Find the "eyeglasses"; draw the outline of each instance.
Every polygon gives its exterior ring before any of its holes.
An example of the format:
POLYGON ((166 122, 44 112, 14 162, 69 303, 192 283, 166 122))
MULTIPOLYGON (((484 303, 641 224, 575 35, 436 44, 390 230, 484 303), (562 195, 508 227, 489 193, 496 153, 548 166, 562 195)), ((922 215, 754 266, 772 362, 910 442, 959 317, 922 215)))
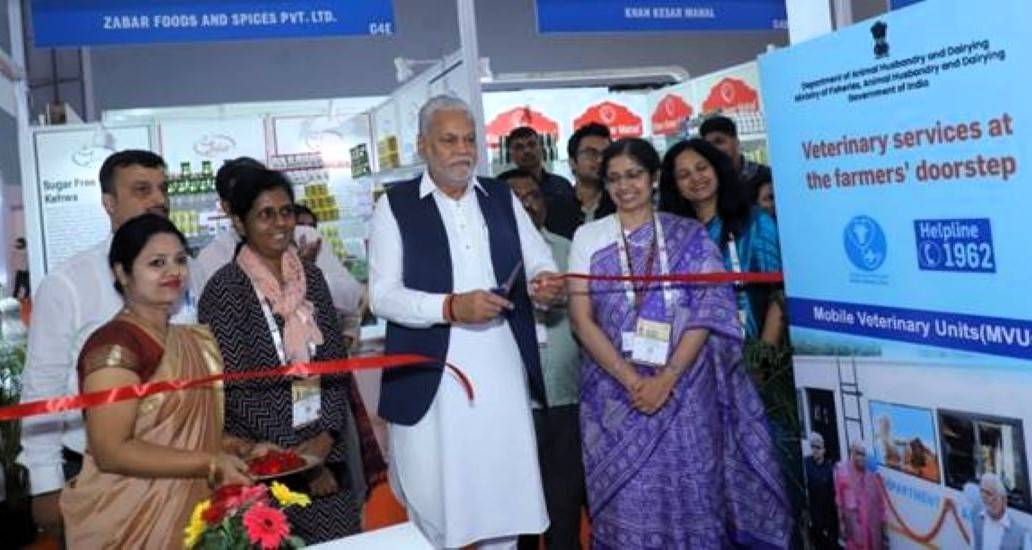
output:
POLYGON ((591 148, 586 148, 577 152, 576 157, 583 160, 594 161, 601 159, 603 153, 599 150, 591 148))
POLYGON ((810 447, 813 450, 822 450, 824 447, 821 445, 817 445, 811 444, 810 447))
POLYGON ((626 171, 622 174, 618 173, 610 173, 605 175, 605 180, 607 184, 616 186, 624 182, 633 183, 641 181, 648 173, 645 169, 639 168, 626 171))

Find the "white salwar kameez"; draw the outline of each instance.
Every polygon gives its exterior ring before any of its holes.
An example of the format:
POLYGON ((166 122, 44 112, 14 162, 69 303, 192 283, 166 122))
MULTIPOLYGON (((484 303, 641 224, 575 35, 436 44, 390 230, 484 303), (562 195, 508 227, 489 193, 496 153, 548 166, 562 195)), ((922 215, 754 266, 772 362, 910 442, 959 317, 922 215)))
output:
MULTIPOLYGON (((475 400, 470 403, 461 385, 446 372, 428 412, 415 426, 389 425, 389 458, 392 489, 408 510, 409 517, 437 548, 457 548, 476 542, 544 531, 549 523, 542 490, 526 374, 513 333, 503 317, 485 324, 452 326, 447 360, 466 372, 474 387, 475 400)), ((372 310, 379 316, 409 327, 421 328, 443 323, 444 295, 406 289, 402 282, 402 247, 399 229, 386 196, 379 200, 373 216, 370 245, 370 286, 372 310)), ((444 223, 449 242, 455 294, 498 286, 491 260, 487 228, 475 194, 483 189, 474 181, 457 201, 438 190, 426 173, 420 183, 420 198, 432 193, 444 223)), ((541 271, 555 271, 550 250, 515 197, 513 198, 523 257, 528 280, 541 271)))

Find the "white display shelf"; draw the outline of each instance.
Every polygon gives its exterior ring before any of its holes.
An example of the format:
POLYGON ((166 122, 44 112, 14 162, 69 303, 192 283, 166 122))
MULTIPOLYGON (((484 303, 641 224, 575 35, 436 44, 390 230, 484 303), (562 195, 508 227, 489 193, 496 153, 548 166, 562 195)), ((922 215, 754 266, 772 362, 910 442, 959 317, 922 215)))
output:
POLYGON ((426 167, 424 163, 416 163, 418 164, 407 165, 376 172, 356 179, 356 181, 361 182, 371 181, 374 191, 382 190, 385 184, 411 179, 422 173, 426 167))

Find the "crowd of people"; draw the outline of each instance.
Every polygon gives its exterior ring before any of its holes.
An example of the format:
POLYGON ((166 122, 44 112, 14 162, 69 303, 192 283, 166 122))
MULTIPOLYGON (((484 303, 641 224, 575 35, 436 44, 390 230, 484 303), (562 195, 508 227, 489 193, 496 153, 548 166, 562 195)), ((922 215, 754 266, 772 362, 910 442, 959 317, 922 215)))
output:
POLYGON ((36 293, 23 386, 23 401, 152 381, 267 370, 286 364, 345 358, 349 352, 341 319, 361 314, 364 301, 386 324, 385 353, 422 354, 434 363, 384 371, 377 414, 389 423, 388 452, 382 454, 351 375, 232 382, 24 421, 20 461, 29 471, 35 521, 74 547, 178 547, 192 506, 215 486, 252 482, 245 462, 274 449, 292 449, 319 461, 305 481, 313 506, 287 511, 296 534, 311 544, 359 532, 362 506, 371 486, 386 481, 426 539, 438 548, 538 548, 579 548, 581 508, 588 507, 593 548, 784 548, 792 545, 793 512, 765 408, 742 349, 748 340, 776 346, 785 344, 784 302, 779 288, 648 281, 653 276, 781 270, 776 224, 761 200, 771 172, 741 157, 733 122, 719 116, 661 156, 646 139, 615 139, 602 124, 584 125, 569 138, 568 154, 576 185, 545 169, 539 137, 531 128, 514 129, 507 142, 516 167, 495 179, 477 177, 476 120, 465 103, 451 96, 431 98, 420 110, 418 148, 427 168, 417 179, 392 185, 376 203, 370 228, 368 289, 353 279, 303 222, 288 178, 252 159, 229 160, 217 173, 217 192, 233 226, 191 259, 182 234, 169 221, 164 161, 153 152, 124 150, 106 159, 99 177, 113 235, 47 274, 36 293), (440 367, 446 362, 458 366, 473 383, 474 399, 440 367))

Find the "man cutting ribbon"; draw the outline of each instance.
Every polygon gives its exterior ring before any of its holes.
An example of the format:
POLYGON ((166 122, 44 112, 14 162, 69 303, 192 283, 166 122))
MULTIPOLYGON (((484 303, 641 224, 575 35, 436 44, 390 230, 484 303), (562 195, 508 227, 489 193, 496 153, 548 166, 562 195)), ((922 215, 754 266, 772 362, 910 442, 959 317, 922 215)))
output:
POLYGON ((384 373, 379 411, 390 423, 390 469, 392 488, 408 509, 409 516, 435 547, 515 548, 517 534, 542 532, 549 524, 542 493, 530 407, 533 400, 547 406, 538 352, 531 300, 547 306, 563 292, 549 248, 507 186, 497 181, 474 177, 477 156, 474 118, 462 100, 440 96, 427 101, 419 113, 419 149, 429 168, 419 178, 393 186, 376 206, 372 222, 370 246, 371 307, 378 316, 387 319, 386 353, 416 353, 463 366, 478 390, 474 404, 451 385, 441 385, 440 369, 409 369, 384 373), (525 267, 505 292, 491 292, 506 285, 506 279, 521 261, 525 267))

